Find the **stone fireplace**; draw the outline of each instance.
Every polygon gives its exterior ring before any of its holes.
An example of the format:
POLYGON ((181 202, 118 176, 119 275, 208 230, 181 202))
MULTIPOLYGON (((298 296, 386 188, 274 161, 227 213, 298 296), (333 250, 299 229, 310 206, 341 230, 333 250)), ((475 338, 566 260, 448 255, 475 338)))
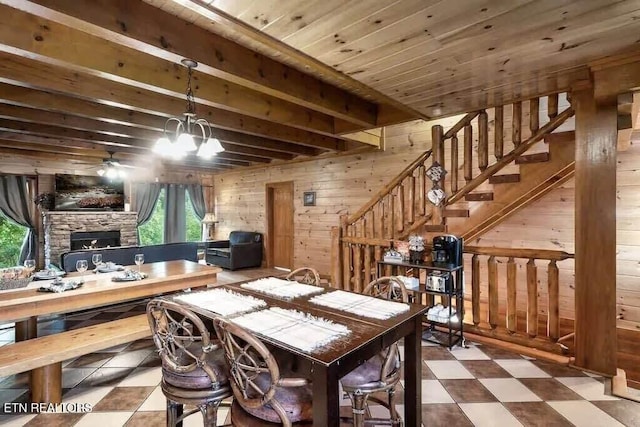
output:
POLYGON ((137 212, 57 211, 45 212, 43 217, 44 235, 44 247, 45 265, 51 262, 55 264, 59 264, 61 254, 72 250, 72 240, 74 243, 73 249, 87 247, 95 240, 95 247, 115 246, 119 245, 128 246, 137 244, 137 212))

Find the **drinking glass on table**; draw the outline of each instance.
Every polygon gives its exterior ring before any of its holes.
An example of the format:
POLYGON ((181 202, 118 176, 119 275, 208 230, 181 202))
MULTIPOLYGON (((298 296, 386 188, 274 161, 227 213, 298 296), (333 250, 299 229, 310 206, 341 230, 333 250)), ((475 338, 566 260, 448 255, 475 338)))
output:
POLYGON ((144 262, 144 254, 136 254, 134 260, 136 265, 138 265, 138 272, 140 275, 140 267, 144 262))
POLYGON ((101 264, 102 264, 102 255, 100 254, 93 254, 92 257, 92 262, 96 268, 101 264))
POLYGON ((81 272, 81 282, 84 283, 84 274, 83 274, 88 268, 88 261, 86 260, 78 260, 76 263, 76 269, 80 274, 81 272))
POLYGON ((26 259, 24 262, 24 266, 28 271, 30 276, 32 274, 35 269, 35 260, 33 259, 26 259))

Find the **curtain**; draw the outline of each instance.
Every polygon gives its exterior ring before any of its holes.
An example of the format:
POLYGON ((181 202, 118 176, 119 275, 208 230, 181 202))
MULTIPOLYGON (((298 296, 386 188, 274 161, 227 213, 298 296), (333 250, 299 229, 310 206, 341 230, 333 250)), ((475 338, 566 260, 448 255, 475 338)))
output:
POLYGON ((185 186, 177 184, 165 184, 166 197, 165 212, 165 220, 164 243, 184 242, 186 239, 186 222, 185 201, 185 186))
POLYGON ((204 198, 203 187, 199 184, 190 184, 186 187, 189 194, 190 200, 196 215, 200 220, 204 219, 206 212, 206 207, 204 198))
POLYGON ((22 245, 19 259, 19 263, 23 264, 25 259, 34 259, 37 239, 34 221, 31 217, 29 209, 31 203, 27 188, 27 182, 28 178, 24 176, 0 176, 0 211, 12 221, 19 225, 26 227, 28 231, 22 245))
MULTIPOLYGON (((133 200, 133 204, 132 209, 138 213, 137 218, 137 226, 139 227, 149 221, 156 206, 160 192, 162 188, 162 185, 155 183, 136 183, 132 186, 133 200)), ((139 230, 138 232, 138 242, 140 242, 139 230)))

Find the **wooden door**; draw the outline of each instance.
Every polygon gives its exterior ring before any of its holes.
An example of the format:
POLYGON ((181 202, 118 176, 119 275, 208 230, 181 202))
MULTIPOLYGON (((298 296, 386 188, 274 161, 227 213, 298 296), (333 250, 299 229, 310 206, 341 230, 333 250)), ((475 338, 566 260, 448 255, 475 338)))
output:
POLYGON ((293 218, 293 182, 284 182, 267 184, 266 188, 267 210, 266 214, 267 220, 267 265, 270 267, 277 267, 289 269, 293 268, 294 223, 293 218))

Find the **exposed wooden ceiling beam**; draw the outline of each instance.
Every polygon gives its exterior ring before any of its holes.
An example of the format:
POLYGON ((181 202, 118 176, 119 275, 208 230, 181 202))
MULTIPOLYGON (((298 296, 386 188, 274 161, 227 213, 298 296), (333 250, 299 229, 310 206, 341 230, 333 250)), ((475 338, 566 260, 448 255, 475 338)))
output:
MULTIPOLYGON (((19 120, 15 123, 23 122, 67 128, 71 131, 87 131, 100 134, 105 134, 104 138, 108 140, 112 136, 118 137, 126 144, 129 137, 132 144, 136 144, 137 139, 150 141, 147 148, 151 148, 151 144, 162 135, 162 131, 137 128, 118 124, 113 124, 71 115, 0 103, 0 123, 8 123, 1 120, 19 120)), ((226 152, 260 157, 268 159, 274 159, 289 160, 293 158, 293 154, 246 146, 234 143, 233 139, 225 140, 226 152)), ((257 137, 248 137, 253 140, 257 137)), ((254 146, 258 144, 254 141, 254 146)))
MULTIPOLYGON (((137 89, 121 83, 100 79, 54 66, 4 52, 0 52, 0 82, 30 87, 53 92, 71 94, 80 93, 85 97, 98 102, 106 103, 150 114, 161 115, 165 117, 179 115, 184 112, 183 102, 175 98, 141 89, 137 89)), ((220 127, 322 149, 336 151, 344 151, 347 147, 345 141, 332 137, 241 115, 239 114, 206 106, 202 106, 198 111, 199 116, 220 127)))
MULTIPOLYGON (((69 124, 72 128, 86 129, 88 124, 96 124, 95 131, 120 133, 140 138, 145 138, 145 129, 162 131, 166 118, 107 105, 59 94, 54 95, 40 90, 0 83, 0 102, 7 104, 29 107, 39 110, 33 121, 44 121, 48 117, 47 112, 58 112, 63 114, 65 118, 61 123, 69 124)), ((216 136, 223 141, 230 142, 240 145, 299 155, 313 156, 319 154, 320 150, 314 148, 224 129, 215 128, 216 136)))
MULTIPOLYGON (((28 159, 36 171, 41 168, 48 168, 52 162, 62 162, 66 165, 71 167, 76 166, 86 166, 98 168, 102 163, 102 160, 85 154, 79 154, 65 150, 60 152, 52 152, 48 150, 42 150, 36 145, 30 146, 26 144, 13 147, 10 145, 15 142, 0 139, 0 154, 13 157, 11 158, 22 157, 28 159)), ((226 164, 198 164, 194 163, 185 167, 181 165, 171 164, 170 167, 172 172, 190 172, 218 170, 228 170, 234 166, 226 164)), ((166 168, 167 162, 134 162, 128 161, 124 164, 130 164, 134 169, 161 172, 166 168), (161 170, 157 170, 159 166, 161 170)))
MULTIPOLYGON (((186 67, 117 44, 57 23, 4 5, 0 5, 0 48, 11 52, 15 49, 37 55, 40 61, 63 66, 79 67, 86 73, 177 98, 186 104, 185 97, 187 74, 186 67), (25 38, 25 33, 33 35, 25 38), (64 48, 73 45, 73 49, 64 48)), ((221 79, 195 70, 193 84, 195 96, 198 103, 312 131, 334 134, 333 117, 221 79)))
POLYGON ((194 25, 185 25, 184 21, 157 8, 138 1, 120 0, 97 0, 85 3, 72 0, 38 0, 31 2, 20 0, 2 0, 3 3, 83 31, 153 55, 175 63, 186 57, 193 59, 203 64, 202 71, 240 85, 258 90, 273 96, 350 121, 356 121, 362 124, 376 124, 377 109, 375 104, 276 61, 194 25))
MULTIPOLYGON (((76 140, 84 142, 96 142, 95 149, 101 145, 106 148, 99 147, 105 150, 119 152, 139 153, 149 156, 155 156, 150 150, 153 144, 147 141, 131 139, 125 143, 114 142, 118 137, 91 132, 35 123, 22 122, 15 120, 0 119, 0 137, 7 139, 21 140, 27 142, 31 141, 30 136, 40 136, 57 138, 60 140, 76 140)), ((231 164, 244 165, 251 163, 267 163, 269 160, 267 158, 248 155, 223 152, 217 155, 213 161, 227 162, 231 164)), ((190 158, 185 158, 178 161, 187 163, 190 158)), ((39 141, 46 143, 47 139, 39 141)))
MULTIPOLYGON (((99 154, 104 158, 108 157, 107 151, 113 151, 110 146, 90 143, 76 140, 71 140, 25 133, 16 133, 9 131, 0 130, 0 140, 13 143, 13 149, 20 149, 20 147, 27 147, 31 144, 41 144, 62 149, 87 149, 99 154)), ((116 158, 123 155, 128 157, 134 155, 139 159, 147 159, 146 165, 162 164, 166 163, 176 167, 181 167, 188 166, 189 162, 182 163, 181 161, 164 159, 149 155, 141 155, 137 152, 128 148, 126 149, 117 151, 116 158)), ((198 164, 203 167, 207 164, 213 168, 217 166, 248 166, 250 163, 246 161, 230 160, 221 158, 217 157, 204 164, 198 164)))

